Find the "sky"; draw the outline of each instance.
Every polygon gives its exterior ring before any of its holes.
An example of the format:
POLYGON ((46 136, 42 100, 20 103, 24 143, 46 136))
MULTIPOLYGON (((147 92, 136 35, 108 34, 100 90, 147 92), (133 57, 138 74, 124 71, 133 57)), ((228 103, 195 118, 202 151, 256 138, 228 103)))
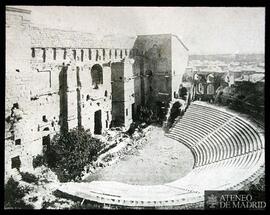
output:
POLYGON ((37 26, 88 32, 96 34, 101 36, 110 34, 134 36, 142 34, 155 34, 170 33, 178 35, 184 43, 189 49, 191 54, 217 54, 258 53, 264 53, 265 37, 265 8, 261 7, 163 7, 99 7, 47 6, 17 6, 32 11, 31 19, 33 24, 37 26))

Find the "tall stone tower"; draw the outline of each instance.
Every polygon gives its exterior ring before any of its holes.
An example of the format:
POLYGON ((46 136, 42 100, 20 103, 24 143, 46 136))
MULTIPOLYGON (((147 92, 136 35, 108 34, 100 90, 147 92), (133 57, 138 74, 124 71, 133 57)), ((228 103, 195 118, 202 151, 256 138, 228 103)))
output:
POLYGON ((135 104, 134 85, 133 66, 134 60, 132 59, 126 58, 120 62, 116 62, 111 64, 112 74, 112 112, 113 122, 115 126, 123 126, 128 129, 133 120, 135 113, 135 104))

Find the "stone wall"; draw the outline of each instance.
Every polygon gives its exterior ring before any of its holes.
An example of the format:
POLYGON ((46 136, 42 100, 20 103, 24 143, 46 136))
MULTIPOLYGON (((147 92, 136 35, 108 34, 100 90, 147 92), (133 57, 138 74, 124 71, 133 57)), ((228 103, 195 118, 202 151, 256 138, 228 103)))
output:
POLYGON ((174 93, 175 91, 178 95, 179 85, 182 83, 183 75, 185 72, 188 62, 188 50, 182 43, 182 42, 177 36, 173 35, 172 36, 172 48, 171 46, 172 54, 172 89, 171 94, 173 98, 174 95, 174 93))
POLYGON ((22 163, 27 163, 31 162, 28 155, 28 146, 32 144, 31 130, 30 126, 26 126, 31 119, 31 113, 28 102, 30 100, 29 91, 30 91, 31 75, 29 58, 30 52, 30 44, 29 27, 30 11, 6 7, 6 89, 5 94, 6 98, 5 103, 5 178, 8 177, 8 173, 12 172, 11 168, 22 163))
POLYGON ((136 40, 133 49, 133 56, 135 60, 133 71, 135 76, 135 96, 136 104, 145 105, 155 108, 157 102, 164 102, 168 103, 172 100, 173 92, 179 88, 179 84, 182 83, 182 77, 185 71, 185 67, 187 66, 188 56, 188 51, 187 49, 177 36, 170 34, 164 34, 162 35, 139 35, 136 40))
POLYGON ((131 50, 127 47, 101 48, 95 48, 100 46, 94 37, 89 39, 89 34, 63 31, 54 29, 41 29, 30 26, 30 11, 13 8, 7 8, 6 33, 6 63, 7 67, 6 74, 6 99, 5 114, 6 118, 5 127, 5 157, 6 177, 16 171, 14 167, 16 163, 19 168, 26 171, 32 169, 33 158, 38 154, 42 154, 43 150, 57 131, 70 129, 80 126, 90 130, 94 135, 96 120, 100 121, 100 133, 108 129, 111 123, 112 117, 111 62, 118 62, 129 56, 131 50), (102 82, 96 86, 93 82, 92 71, 90 71, 98 65, 101 69, 102 75, 102 82), (100 111, 99 118, 95 120, 95 113, 100 111), (79 35, 81 40, 73 40, 79 35), (11 163, 14 157, 16 162, 11 163), (20 164, 17 163, 19 157, 20 164))
MULTIPOLYGON (((92 134, 101 134, 115 124, 128 128, 135 117, 139 105, 151 104, 155 105, 155 101, 170 101, 173 87, 178 85, 179 80, 171 82, 171 77, 179 78, 185 61, 185 54, 172 50, 172 36, 168 34, 164 35, 139 35, 136 40, 132 37, 117 39, 110 37, 99 39, 92 34, 87 33, 35 27, 30 25, 30 11, 8 7, 6 7, 6 58, 5 145, 5 172, 7 178, 18 167, 22 170, 32 169, 33 158, 42 153, 56 133, 78 127, 89 129, 92 134), (172 67, 178 73, 172 77, 172 67), (181 67, 176 63, 182 56, 181 67), (172 64, 172 57, 176 59, 172 64)), ((173 50, 181 47, 173 45, 173 50)))

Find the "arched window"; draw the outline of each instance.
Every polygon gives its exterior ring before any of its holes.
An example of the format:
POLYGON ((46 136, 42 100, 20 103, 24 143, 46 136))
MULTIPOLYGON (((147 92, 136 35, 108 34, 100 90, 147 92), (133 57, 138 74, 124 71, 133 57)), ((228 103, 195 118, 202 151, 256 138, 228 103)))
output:
POLYGON ((198 87, 197 89, 200 94, 204 94, 204 87, 202 83, 200 83, 199 82, 198 87))
POLYGON ((158 44, 154 44, 151 50, 151 54, 154 58, 158 58, 160 56, 159 49, 157 45, 158 44))
POLYGON ((103 71, 102 67, 98 64, 96 64, 92 67, 91 71, 92 83, 92 85, 95 85, 95 87, 100 84, 103 84, 103 71))
POLYGON ((214 88, 213 84, 209 84, 207 87, 207 94, 212 95, 214 94, 214 88))

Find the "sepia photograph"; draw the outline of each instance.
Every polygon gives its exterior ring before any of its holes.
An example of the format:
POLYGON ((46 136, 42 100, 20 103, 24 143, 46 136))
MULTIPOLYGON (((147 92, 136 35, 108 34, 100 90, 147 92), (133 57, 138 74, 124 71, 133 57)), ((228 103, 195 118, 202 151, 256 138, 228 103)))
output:
POLYGON ((60 209, 64 210, 83 209, 105 209, 212 210, 223 209, 266 210, 265 191, 265 7, 194 7, 98 6, 57 6, 5 5, 5 100, 4 209, 60 209))

